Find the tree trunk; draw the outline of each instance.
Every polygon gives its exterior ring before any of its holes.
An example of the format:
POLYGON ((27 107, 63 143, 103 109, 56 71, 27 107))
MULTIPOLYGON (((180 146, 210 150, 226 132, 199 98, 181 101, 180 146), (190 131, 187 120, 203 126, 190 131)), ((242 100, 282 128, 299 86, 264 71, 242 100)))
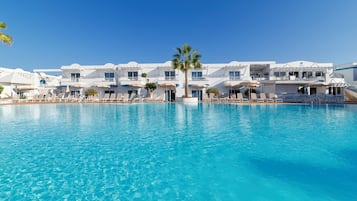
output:
POLYGON ((188 97, 188 67, 186 63, 185 66, 185 97, 188 97))

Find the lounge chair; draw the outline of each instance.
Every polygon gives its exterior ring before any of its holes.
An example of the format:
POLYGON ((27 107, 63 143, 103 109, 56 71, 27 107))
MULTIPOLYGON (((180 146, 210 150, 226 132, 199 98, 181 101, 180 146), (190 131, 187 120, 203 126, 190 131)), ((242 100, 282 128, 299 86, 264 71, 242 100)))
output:
POLYGON ((244 102, 248 101, 248 99, 243 97, 242 93, 237 93, 237 101, 240 102, 244 102))
POLYGON ((117 94, 111 94, 110 99, 109 97, 109 101, 113 102, 117 100, 117 94))
POLYGON ((260 98, 264 100, 266 102, 274 102, 274 100, 270 98, 267 98, 265 93, 261 93, 260 96, 260 98))
POLYGON ((260 93, 260 96, 257 100, 257 102, 266 102, 267 101, 265 93, 260 93))
POLYGON ((250 101, 255 102, 257 102, 258 101, 256 93, 251 93, 250 96, 250 101))
POLYGON ((121 101, 123 98, 123 94, 121 93, 117 93, 116 100, 117 101, 121 101))
POLYGON ((102 99, 103 102, 111 100, 110 99, 110 94, 109 93, 105 93, 102 99))
POLYGON ((238 102, 238 100, 236 94, 231 94, 230 99, 229 97, 229 102, 232 103, 238 102))
POLYGON ((122 100, 124 102, 128 102, 129 100, 129 94, 127 93, 125 93, 122 100))
POLYGON ((277 98, 276 94, 272 93, 269 93, 269 98, 273 100, 275 101, 273 102, 282 102, 284 101, 280 98, 277 98))

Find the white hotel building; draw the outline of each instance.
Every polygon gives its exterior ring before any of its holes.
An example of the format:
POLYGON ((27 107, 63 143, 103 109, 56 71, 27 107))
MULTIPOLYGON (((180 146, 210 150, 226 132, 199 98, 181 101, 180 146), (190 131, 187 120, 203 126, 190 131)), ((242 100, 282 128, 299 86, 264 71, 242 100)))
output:
MULTIPOLYGON (((17 69, 0 68, 0 85, 5 88, 1 94, 1 98, 17 98, 22 97, 29 99, 40 96, 48 97, 54 95, 60 96, 71 95, 84 98, 86 89, 96 89, 100 100, 106 94, 134 94, 144 97, 148 96, 145 84, 149 82, 156 83, 157 89, 153 92, 157 96, 164 96, 166 101, 179 101, 184 94, 184 85, 185 81, 183 73, 172 68, 170 61, 163 63, 155 63, 143 64, 132 62, 125 64, 85 65, 74 64, 67 66, 63 66, 59 69, 37 69, 32 73, 17 69), (48 72, 57 72, 62 76, 48 76, 48 72)), ((245 62, 234 61, 229 63, 203 64, 201 69, 190 70, 188 83, 190 95, 201 99, 208 88, 218 88, 220 97, 230 97, 238 93, 246 94, 247 89, 254 90, 258 93, 272 93, 288 102, 304 102, 311 101, 311 97, 319 97, 324 100, 331 99, 342 103, 344 89, 347 85, 343 78, 335 76, 333 63, 320 63, 305 61, 297 61, 285 63, 277 63, 273 61, 245 62)))
MULTIPOLYGON (((249 62, 242 62, 234 61, 229 63, 207 64, 202 64, 202 69, 196 70, 190 70, 188 83, 190 95, 202 99, 202 95, 209 88, 218 88, 221 97, 229 97, 233 94, 240 93, 244 93, 251 84, 255 82, 255 89, 258 93, 273 93, 287 101, 296 101, 300 102, 309 96, 319 96, 336 98, 336 100, 343 100, 343 89, 346 85, 344 79, 334 77, 333 69, 333 63, 318 63, 306 61, 297 61, 286 63, 277 63, 273 61, 249 62)), ((141 64, 134 62, 116 65, 112 64, 84 66, 77 64, 61 67, 62 77, 59 86, 64 93, 68 87, 72 95, 79 95, 83 96, 86 89, 93 88, 99 93, 99 97, 103 97, 105 93, 116 94, 114 93, 129 94, 134 93, 140 96, 147 96, 147 92, 144 88, 147 82, 152 82, 156 83, 157 87, 155 91, 156 95, 165 94, 165 101, 178 101, 184 94, 184 74, 181 72, 172 68, 171 62, 159 63, 141 64), (141 76, 144 74, 148 75, 145 77, 141 76)))

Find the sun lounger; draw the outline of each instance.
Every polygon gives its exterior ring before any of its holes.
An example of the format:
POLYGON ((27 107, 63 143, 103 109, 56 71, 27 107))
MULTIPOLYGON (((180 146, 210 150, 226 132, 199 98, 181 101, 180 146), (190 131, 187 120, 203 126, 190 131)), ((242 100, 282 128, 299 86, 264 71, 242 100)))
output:
POLYGON ((237 101, 240 102, 244 102, 248 101, 248 99, 243 97, 242 93, 237 93, 237 101))
POLYGON ((109 97, 109 101, 114 102, 117 100, 117 94, 111 94, 110 99, 109 97))
POLYGON ((258 101, 256 93, 251 93, 250 96, 250 101, 255 102, 257 102, 258 101))
POLYGON ((276 94, 272 93, 269 93, 269 98, 273 100, 275 101, 273 102, 283 102, 283 100, 279 98, 277 98, 276 94))
POLYGON ((102 99, 103 102, 109 101, 110 99, 110 94, 109 93, 105 93, 102 99))
POLYGON ((265 93, 260 93, 260 96, 257 100, 257 102, 266 102, 267 101, 265 93))

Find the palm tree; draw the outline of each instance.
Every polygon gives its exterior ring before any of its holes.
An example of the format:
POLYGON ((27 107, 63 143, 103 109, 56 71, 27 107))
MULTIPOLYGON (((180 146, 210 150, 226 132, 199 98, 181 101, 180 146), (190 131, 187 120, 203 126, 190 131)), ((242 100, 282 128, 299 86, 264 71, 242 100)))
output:
POLYGON ((197 49, 191 51, 191 46, 187 45, 189 44, 184 44, 181 48, 177 47, 176 49, 178 53, 173 55, 173 57, 172 64, 174 69, 177 69, 185 73, 185 95, 184 97, 188 98, 188 71, 193 68, 196 69, 200 69, 201 67, 200 58, 203 56, 198 53, 197 49))
MULTIPOLYGON (((0 31, 0 41, 8 45, 11 45, 13 41, 12 37, 10 35, 4 34, 4 33, 0 31)), ((2 29, 6 29, 7 25, 3 22, 0 21, 0 30, 2 29)))

